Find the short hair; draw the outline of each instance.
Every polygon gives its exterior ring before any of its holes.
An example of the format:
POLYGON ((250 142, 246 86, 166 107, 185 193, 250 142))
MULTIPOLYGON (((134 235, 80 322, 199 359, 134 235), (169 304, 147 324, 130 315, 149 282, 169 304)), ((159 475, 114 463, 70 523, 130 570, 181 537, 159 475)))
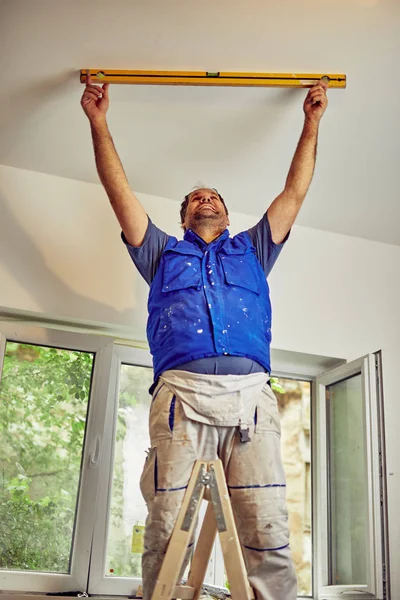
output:
POLYGON ((208 188, 202 185, 198 186, 196 186, 192 191, 187 194, 181 204, 180 212, 181 224, 183 226, 185 219, 190 196, 192 194, 197 191, 201 189, 212 189, 217 194, 225 209, 226 215, 228 215, 229 214, 228 209, 223 198, 215 188, 208 188))

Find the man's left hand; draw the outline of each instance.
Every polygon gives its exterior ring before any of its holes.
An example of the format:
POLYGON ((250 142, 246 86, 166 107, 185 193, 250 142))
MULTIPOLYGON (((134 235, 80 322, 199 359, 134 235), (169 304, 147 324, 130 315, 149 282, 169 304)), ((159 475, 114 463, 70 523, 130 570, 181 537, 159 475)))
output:
POLYGON ((328 105, 328 101, 326 91, 328 89, 328 85, 324 80, 320 80, 310 89, 304 103, 304 111, 307 120, 318 125, 328 105))

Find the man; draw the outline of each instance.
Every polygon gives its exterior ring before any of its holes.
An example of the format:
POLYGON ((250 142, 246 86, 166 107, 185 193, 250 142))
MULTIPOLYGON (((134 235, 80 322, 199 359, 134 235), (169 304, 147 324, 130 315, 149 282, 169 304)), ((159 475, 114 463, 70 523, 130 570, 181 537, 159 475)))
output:
POLYGON ((141 488, 148 507, 142 568, 144 600, 150 600, 154 587, 195 460, 222 459, 250 582, 259 600, 296 600, 297 584, 290 553, 285 496, 285 479, 280 450, 280 426, 276 399, 269 385, 271 326, 271 312, 267 277, 279 254, 303 202, 312 179, 315 163, 319 123, 327 107, 326 84, 320 80, 308 93, 304 103, 305 122, 283 191, 272 203, 258 224, 232 238, 227 229, 229 218, 224 200, 215 189, 199 188, 188 194, 181 206, 181 222, 185 233, 182 241, 163 232, 153 224, 130 188, 107 126, 106 115, 109 105, 108 85, 94 86, 89 78, 80 103, 90 122, 98 173, 123 231, 122 238, 136 266, 150 286, 147 334, 154 364, 153 398, 150 413, 151 446, 141 478, 141 488))

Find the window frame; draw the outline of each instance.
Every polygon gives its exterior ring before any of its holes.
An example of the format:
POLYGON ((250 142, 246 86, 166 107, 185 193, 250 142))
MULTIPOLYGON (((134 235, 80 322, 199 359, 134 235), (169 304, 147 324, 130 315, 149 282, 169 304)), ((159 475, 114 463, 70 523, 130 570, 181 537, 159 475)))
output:
MULTIPOLYGON (((310 382, 310 462, 311 466, 310 470, 311 486, 311 525, 311 583, 312 589, 311 596, 296 595, 298 600, 318 600, 317 589, 317 574, 318 557, 316 547, 316 538, 317 534, 316 527, 316 514, 315 507, 316 491, 315 464, 316 458, 315 454, 314 431, 316 429, 315 414, 315 386, 316 374, 320 373, 320 369, 317 365, 311 368, 307 365, 296 365, 296 363, 276 361, 277 369, 271 370, 271 378, 291 379, 297 381, 310 382), (288 367, 293 370, 287 371, 288 367)), ((329 363, 335 361, 337 365, 338 359, 331 359, 329 363)))
POLYGON ((331 370, 316 378, 314 399, 315 421, 313 443, 315 449, 314 468, 315 485, 313 492, 314 520, 318 535, 315 540, 315 549, 319 559, 316 563, 316 584, 315 591, 319 599, 343 598, 365 600, 380 599, 384 598, 384 570, 382 566, 385 559, 383 553, 384 525, 381 520, 380 440, 376 370, 376 355, 370 354, 331 370), (363 400, 365 453, 368 496, 368 521, 367 528, 368 549, 367 560, 367 585, 329 585, 329 539, 328 510, 329 482, 327 453, 328 446, 326 399, 326 388, 330 385, 359 374, 361 375, 363 400))
POLYGON ((111 375, 107 406, 106 422, 103 441, 104 449, 99 469, 100 476, 95 524, 93 534, 93 544, 89 578, 88 583, 88 594, 94 595, 133 596, 141 582, 141 578, 131 577, 109 577, 105 575, 106 566, 110 508, 112 495, 113 474, 116 430, 118 415, 120 370, 122 364, 152 368, 151 356, 149 351, 118 344, 114 346, 112 356, 111 375))
MULTIPOLYGON (((382 396, 382 382, 376 379, 381 358, 379 352, 348 363, 339 359, 322 357, 322 363, 318 363, 319 357, 305 355, 305 364, 298 366, 299 353, 285 361, 274 359, 276 367, 271 376, 311 381, 311 443, 313 578, 313 599, 347 598, 361 600, 386 598, 385 591, 389 586, 388 576, 386 495, 384 434, 382 396), (368 585, 360 591, 360 586, 327 586, 328 577, 327 507, 326 455, 327 449, 325 387, 358 372, 362 372, 365 407, 365 428, 368 469, 369 537, 374 543, 370 544, 368 585), (379 505, 382 493, 383 506, 379 505)), ((152 368, 150 352, 119 335, 118 343, 114 338, 99 332, 88 333, 84 325, 45 322, 29 325, 22 318, 0 322, 0 380, 2 369, 6 340, 95 353, 94 365, 82 459, 81 478, 70 574, 0 570, 0 588, 14 593, 14 599, 38 597, 29 593, 64 593, 73 589, 100 596, 131 596, 142 581, 138 578, 105 577, 107 546, 109 505, 111 498, 118 403, 119 375, 121 363, 152 368)), ((216 585, 221 584, 222 554, 216 549, 213 563, 208 573, 216 585)))
POLYGON ((6 341, 94 353, 94 359, 87 416, 82 454, 79 486, 69 573, 52 573, 33 571, 0 570, 0 589, 12 592, 63 593, 73 590, 80 590, 85 593, 88 575, 95 515, 93 509, 96 499, 99 475, 99 460, 102 453, 102 442, 112 358, 113 338, 90 335, 12 322, 0 322, 0 382, 2 375, 6 345, 6 341))

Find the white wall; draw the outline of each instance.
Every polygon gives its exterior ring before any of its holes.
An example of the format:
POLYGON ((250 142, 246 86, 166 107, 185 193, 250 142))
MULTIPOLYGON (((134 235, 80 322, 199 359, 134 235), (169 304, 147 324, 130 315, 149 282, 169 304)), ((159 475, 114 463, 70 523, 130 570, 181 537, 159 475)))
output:
MULTIPOLYGON (((101 186, 0 166, 0 306, 125 327, 128 335, 144 341, 147 286, 138 276, 119 237, 119 228, 101 186)), ((400 453, 398 422, 399 363, 400 247, 378 243, 304 227, 296 226, 270 278, 273 306, 273 346, 279 349, 352 359, 379 349, 383 349, 383 357, 388 469, 389 512, 392 574, 392 599, 400 598, 400 570, 395 568, 400 558, 400 474, 396 461, 400 453)), ((172 234, 179 235, 179 206, 176 201, 140 195, 146 209, 158 226, 172 234)), ((231 232, 235 233, 253 224, 262 215, 252 218, 235 212, 231 217, 231 232)))

